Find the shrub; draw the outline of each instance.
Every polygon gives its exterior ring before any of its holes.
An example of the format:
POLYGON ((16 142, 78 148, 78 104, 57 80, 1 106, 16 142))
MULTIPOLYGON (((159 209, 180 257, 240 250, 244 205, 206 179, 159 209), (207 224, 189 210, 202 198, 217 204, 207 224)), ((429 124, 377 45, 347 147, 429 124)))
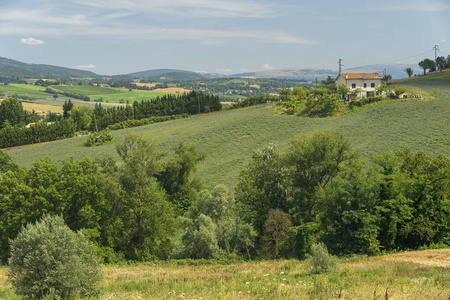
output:
POLYGON ((307 258, 308 265, 312 266, 312 273, 318 274, 328 272, 333 270, 337 268, 337 259, 333 256, 328 253, 327 247, 323 243, 319 242, 312 245, 311 248, 311 253, 307 258))
POLYGON ((85 145, 90 147, 93 146, 101 145, 106 142, 110 141, 114 138, 113 137, 109 131, 110 130, 105 130, 97 133, 93 133, 88 136, 85 145))
POLYGON ((397 96, 398 96, 406 92, 406 88, 401 86, 397 87, 395 87, 394 91, 397 96))
POLYGON ((21 230, 16 239, 11 242, 11 256, 9 260, 10 270, 8 274, 16 294, 23 296, 28 299, 38 299, 50 296, 60 297, 64 299, 75 297, 83 297, 97 294, 97 283, 101 277, 101 271, 94 247, 81 233, 75 233, 68 228, 60 216, 51 216, 47 215, 35 224, 29 224, 21 230))

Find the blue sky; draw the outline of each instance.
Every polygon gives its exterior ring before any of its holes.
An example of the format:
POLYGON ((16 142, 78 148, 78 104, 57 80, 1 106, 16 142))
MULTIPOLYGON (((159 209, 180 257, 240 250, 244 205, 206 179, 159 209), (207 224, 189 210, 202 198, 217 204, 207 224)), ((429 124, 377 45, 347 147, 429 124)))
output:
POLYGON ((416 63, 425 57, 434 58, 433 45, 438 44, 441 50, 438 55, 450 56, 450 0, 353 1, 229 0, 0 0, 0 56, 30 63, 48 64, 83 69, 106 75, 121 74, 157 68, 172 68, 230 74, 243 72, 294 67, 316 67, 337 70, 337 60, 341 57, 346 68, 378 63, 416 63))

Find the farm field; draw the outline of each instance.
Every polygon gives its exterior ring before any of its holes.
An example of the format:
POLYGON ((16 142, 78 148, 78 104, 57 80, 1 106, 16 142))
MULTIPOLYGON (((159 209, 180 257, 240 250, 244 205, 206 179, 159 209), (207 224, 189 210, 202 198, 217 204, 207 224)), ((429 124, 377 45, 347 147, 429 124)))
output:
POLYGON ((159 96, 163 96, 167 92, 162 92, 142 90, 131 90, 124 88, 116 88, 93 86, 53 86, 52 89, 59 90, 65 92, 77 93, 83 95, 87 96, 93 101, 102 98, 103 102, 116 103, 120 103, 121 99, 125 104, 127 101, 131 104, 135 101, 148 100, 153 99, 159 96))
POLYGON ((87 96, 92 100, 89 102, 83 101, 69 97, 59 95, 58 99, 54 99, 52 94, 45 92, 46 87, 32 85, 18 84, 10 84, 8 85, 0 85, 0 93, 4 93, 5 97, 9 97, 14 94, 21 96, 28 96, 34 103, 42 104, 62 106, 65 100, 71 99, 76 105, 85 105, 94 106, 95 104, 94 100, 102 99, 102 105, 115 104, 119 104, 120 102, 132 104, 134 101, 149 100, 170 93, 182 93, 186 90, 178 88, 174 88, 162 89, 158 91, 138 90, 131 90, 123 88, 112 88, 96 86, 80 86, 76 85, 70 86, 51 86, 50 88, 57 91, 75 93, 87 96))
MULTIPOLYGON (((117 142, 122 140, 124 134, 131 133, 154 139, 161 150, 168 149, 173 145, 181 141, 190 144, 196 144, 199 150, 207 155, 205 160, 199 164, 197 174, 207 189, 222 183, 232 189, 236 184, 240 171, 244 168, 254 152, 269 144, 274 144, 280 149, 288 149, 291 138, 300 134, 310 134, 317 131, 337 130, 343 132, 351 142, 352 149, 359 152, 365 160, 370 160, 371 156, 408 147, 415 151, 423 150, 429 155, 443 154, 450 157, 450 85, 448 80, 416 81, 408 85, 432 94, 435 98, 430 101, 421 101, 415 100, 378 103, 366 107, 356 112, 333 118, 308 118, 279 114, 270 107, 253 107, 227 111, 111 132, 117 142)), ((84 147, 85 136, 49 143, 14 149, 7 152, 19 165, 30 167, 37 158, 51 157, 54 162, 60 162, 69 156, 79 159, 86 157, 96 158, 109 155, 116 159, 120 159, 115 151, 113 142, 100 147, 84 147)))
MULTIPOLYGON (((302 299, 449 299, 450 293, 448 287, 450 283, 450 248, 439 250, 427 250, 372 257, 343 258, 338 261, 339 269, 326 274, 311 274, 304 261, 290 260, 247 262, 225 265, 215 263, 195 266, 171 264, 126 266, 103 266, 104 279, 100 287, 102 295, 98 299, 302 299)), ((13 293, 6 279, 7 268, 0 268, 0 299, 18 299, 13 293)))

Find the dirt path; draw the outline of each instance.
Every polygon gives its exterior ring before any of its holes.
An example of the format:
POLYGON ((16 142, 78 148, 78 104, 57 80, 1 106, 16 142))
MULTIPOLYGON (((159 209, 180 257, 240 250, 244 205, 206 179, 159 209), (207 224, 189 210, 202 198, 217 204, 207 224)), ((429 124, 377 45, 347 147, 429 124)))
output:
POLYGON ((434 250, 428 250, 408 252, 389 255, 382 258, 382 261, 403 262, 419 264, 431 266, 436 266, 450 268, 450 249, 438 249, 434 250))

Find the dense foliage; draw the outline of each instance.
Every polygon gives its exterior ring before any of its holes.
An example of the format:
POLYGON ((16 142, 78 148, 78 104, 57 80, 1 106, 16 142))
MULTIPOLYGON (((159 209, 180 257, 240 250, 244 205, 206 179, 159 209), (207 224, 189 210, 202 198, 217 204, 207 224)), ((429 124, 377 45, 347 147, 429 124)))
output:
POLYGON ((157 150, 154 143, 135 136, 128 136, 116 147, 121 160, 117 163, 107 158, 100 161, 66 159, 60 168, 48 159, 36 161, 31 169, 18 168, 5 153, 0 156, 0 235, 0 254, 4 263, 10 254, 8 239, 14 239, 23 225, 37 220, 45 214, 62 215, 70 229, 81 232, 96 245, 98 253, 105 261, 165 259, 169 257, 180 258, 213 258, 224 255, 245 258, 257 256, 270 258, 291 257, 304 257, 315 243, 323 242, 332 254, 351 254, 355 253, 376 254, 386 250, 417 248, 426 245, 450 243, 450 188, 450 159, 441 155, 430 157, 423 152, 413 153, 408 148, 374 157, 371 163, 362 162, 351 150, 349 142, 339 133, 328 132, 294 138, 288 151, 282 152, 269 145, 255 153, 248 165, 241 173, 234 198, 223 185, 211 191, 200 191, 200 182, 191 175, 204 157, 193 145, 177 144, 167 156, 157 150))
POLYGON ((333 253, 342 254, 360 253, 373 254, 386 250, 415 248, 436 243, 448 244, 450 240, 449 198, 450 194, 450 159, 440 155, 434 158, 428 157, 424 152, 413 153, 408 149, 375 157, 372 165, 365 165, 350 151, 349 144, 340 134, 330 133, 319 133, 309 137, 301 137, 293 140, 290 150, 285 153, 279 152, 270 147, 256 153, 246 169, 242 173, 236 191, 237 201, 244 205, 246 220, 252 224, 258 233, 258 240, 262 241, 267 238, 267 231, 264 224, 269 218, 271 210, 283 210, 292 220, 292 226, 289 230, 293 240, 289 255, 302 258, 309 250, 312 244, 318 241, 323 241, 333 253))
POLYGON ((36 224, 27 224, 11 243, 11 256, 9 260, 10 271, 8 275, 16 294, 23 296, 27 299, 39 299, 50 294, 65 300, 77 296, 93 296, 96 292, 97 284, 101 277, 101 271, 94 247, 81 233, 74 233, 66 226, 62 217, 45 215, 36 224))
POLYGON ((48 124, 47 122, 37 122, 28 127, 20 128, 22 127, 8 125, 0 130, 0 148, 4 148, 49 141, 72 137, 75 135, 76 126, 73 120, 67 119, 48 124))

